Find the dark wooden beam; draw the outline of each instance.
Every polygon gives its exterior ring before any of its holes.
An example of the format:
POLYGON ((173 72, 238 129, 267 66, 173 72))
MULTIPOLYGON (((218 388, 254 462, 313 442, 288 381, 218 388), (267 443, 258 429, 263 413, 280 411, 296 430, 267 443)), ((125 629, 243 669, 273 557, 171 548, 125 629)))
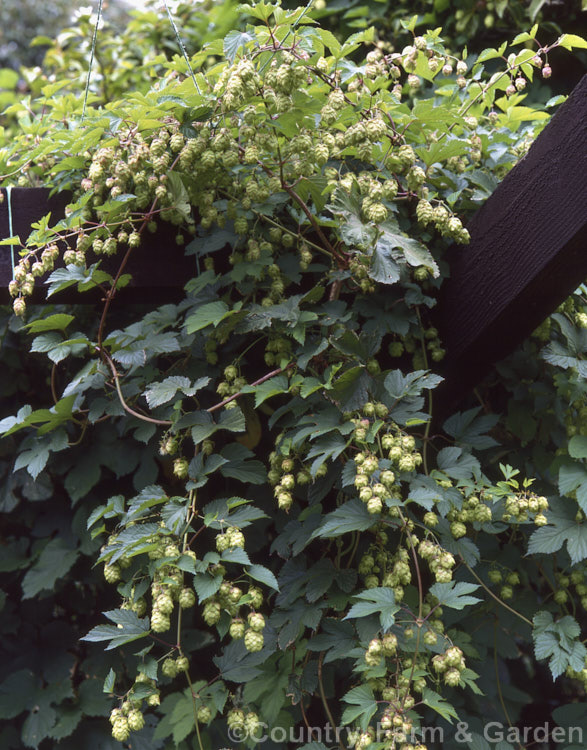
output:
MULTIPOLYGON (((183 287, 188 280, 198 273, 194 256, 184 256, 184 247, 178 247, 175 241, 175 231, 168 225, 161 225, 155 233, 144 232, 142 245, 133 250, 129 264, 125 270, 132 273, 132 279, 128 287, 120 291, 121 298, 126 302, 156 302, 161 303, 181 299, 183 287)), ((25 242, 31 231, 31 225, 51 211, 51 226, 62 218, 70 196, 62 193, 50 197, 50 190, 45 188, 13 188, 10 200, 13 234, 25 242)), ((10 299, 7 288, 12 276, 11 246, 0 246, 0 303, 8 303, 10 299)), ((50 298, 50 302, 66 302, 91 303, 100 299, 99 290, 79 295, 73 287, 50 298)), ((5 199, 0 204, 0 239, 9 237, 9 203, 5 188, 0 190, 5 199)), ((100 267, 115 276, 123 255, 118 253, 115 258, 102 257, 100 267)), ((32 301, 39 304, 46 300, 46 290, 42 279, 38 279, 32 301)), ((19 258, 18 247, 15 247, 16 262, 19 258)))
POLYGON ((434 319, 447 353, 443 368, 446 381, 439 389, 436 401, 446 413, 501 359, 511 352, 587 278, 587 74, 535 141, 526 156, 515 166, 469 223, 470 244, 449 249, 450 277, 442 285, 434 319))

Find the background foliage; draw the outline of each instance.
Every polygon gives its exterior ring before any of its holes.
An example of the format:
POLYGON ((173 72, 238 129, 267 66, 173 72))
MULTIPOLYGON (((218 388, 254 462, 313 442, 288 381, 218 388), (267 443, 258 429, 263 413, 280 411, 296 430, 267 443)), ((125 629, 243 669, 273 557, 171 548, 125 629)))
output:
MULTIPOLYGON (((419 726, 446 728, 443 748, 462 747, 454 738, 455 720, 467 722, 471 747, 484 749, 483 723, 585 726, 585 632, 587 532, 586 296, 581 287, 440 426, 432 421, 442 344, 428 317, 447 270, 446 249, 456 241, 466 253, 466 221, 530 145, 560 100, 548 87, 559 76, 554 53, 586 47, 580 38, 554 28, 550 4, 496 3, 494 16, 525 24, 527 11, 546 22, 504 44, 492 41, 493 27, 435 2, 426 16, 399 21, 404 5, 395 5, 379 38, 367 28, 384 4, 290 10, 225 2, 200 8, 180 3, 173 15, 190 56, 189 67, 167 17, 137 12, 123 34, 106 25, 101 30, 87 104, 83 104, 95 18, 82 14, 48 46, 43 71, 21 71, 29 98, 7 91, 0 143, 2 185, 45 185, 73 191, 68 217, 57 225, 43 219, 26 243, 11 288, 15 310, 2 310, 2 557, 0 705, 2 747, 181 748, 254 747, 260 721, 270 727, 345 726, 355 747, 438 747, 417 737, 419 726), (195 262, 182 299, 158 306, 118 304, 118 294, 151 229, 163 222, 170 230, 161 270, 183 249, 195 262), (99 290, 106 303, 31 305, 30 293, 49 272, 49 292, 99 290), (105 255, 123 263, 110 274, 102 268, 105 255), (377 723, 388 734, 372 740, 377 723)), ((326 746, 309 736, 297 746, 321 750, 326 746)))

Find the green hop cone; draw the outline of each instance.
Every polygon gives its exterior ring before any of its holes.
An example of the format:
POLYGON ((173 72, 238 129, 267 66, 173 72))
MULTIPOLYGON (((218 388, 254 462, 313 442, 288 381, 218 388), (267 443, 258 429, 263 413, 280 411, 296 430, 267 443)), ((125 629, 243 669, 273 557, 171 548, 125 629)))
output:
POLYGON ((143 728, 145 724, 144 717, 140 710, 136 709, 132 709, 129 713, 127 718, 129 729, 132 731, 139 731, 143 728))
POLYGON ((258 633, 251 629, 247 629, 244 636, 244 644, 247 651, 252 652, 257 652, 262 650, 264 645, 264 638, 262 633, 258 633))
POLYGON ((257 714, 252 712, 248 712, 245 717, 244 722, 244 727, 246 730, 246 734, 250 737, 254 737, 260 726, 260 722, 259 718, 257 714))
POLYGON ((261 589, 252 585, 247 592, 250 599, 250 606, 256 609, 260 608, 263 603, 263 595, 261 589))
POLYGON ((163 632, 167 631, 170 627, 170 620, 168 616, 157 610, 154 610, 151 620, 151 629, 155 632, 163 632))
POLYGON ((174 678, 177 674, 178 670, 177 665, 175 660, 171 658, 167 658, 162 662, 161 670, 163 675, 170 678, 174 678))
POLYGON ((173 612, 174 606, 172 598, 167 594, 160 594, 156 599, 154 607, 160 612, 165 615, 169 615, 173 612))
POLYGON ((228 712, 226 718, 228 727, 232 729, 240 729, 244 728, 245 724, 245 715, 243 711, 239 709, 233 709, 228 712))
POLYGON ((109 583, 114 583, 121 579, 120 567, 116 564, 111 565, 104 565, 104 576, 105 580, 109 583))
POLYGON ((196 599, 194 591, 188 588, 183 588, 180 593, 178 599, 179 604, 182 609, 186 609, 191 607, 195 605, 196 599))
POLYGON ((234 618, 231 623, 229 629, 229 633, 232 638, 236 640, 244 637, 246 628, 244 621, 240 618, 234 618))
POLYGON ((450 686, 455 687, 459 684, 460 680, 460 673, 458 669, 454 668, 449 668, 444 674, 444 683, 450 686))
POLYGON ((253 612, 248 615, 248 624, 250 629, 258 633, 262 632, 265 627, 265 620, 264 616, 260 613, 253 612))
POLYGON ((125 742, 128 738, 130 733, 130 729, 129 724, 127 717, 122 716, 117 718, 114 722, 112 726, 112 735, 114 739, 120 742, 125 742))
POLYGON ((212 717, 212 712, 208 706, 200 706, 197 711, 197 718, 198 722, 203 724, 207 724, 211 721, 212 717))
POLYGON ((219 620, 221 615, 221 607, 219 603, 215 601, 210 601, 205 604, 203 612, 203 618, 209 626, 216 624, 219 620))

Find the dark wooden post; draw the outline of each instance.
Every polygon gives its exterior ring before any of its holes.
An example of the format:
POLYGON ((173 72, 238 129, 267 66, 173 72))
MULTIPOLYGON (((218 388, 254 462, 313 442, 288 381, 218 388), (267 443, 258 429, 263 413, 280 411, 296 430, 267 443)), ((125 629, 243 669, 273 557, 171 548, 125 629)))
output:
MULTIPOLYGON (((12 188, 10 199, 5 189, 0 190, 4 199, 0 206, 0 239, 10 238, 10 213, 12 217, 12 234, 19 237, 24 243, 31 232, 31 225, 50 211, 55 222, 63 217, 67 199, 62 193, 49 197, 51 190, 44 188, 33 189, 25 188, 12 188)), ((2 288, 2 302, 7 301, 6 288, 12 277, 11 246, 0 246, 0 284, 2 288)), ((14 247, 17 263, 19 259, 18 247, 14 247)))
POLYGON ((447 353, 443 371, 446 381, 439 389, 437 402, 447 411, 498 361, 508 354, 587 278, 587 74, 532 145, 528 153, 505 178, 467 226, 472 239, 469 245, 449 250, 450 276, 442 285, 434 319, 447 353))

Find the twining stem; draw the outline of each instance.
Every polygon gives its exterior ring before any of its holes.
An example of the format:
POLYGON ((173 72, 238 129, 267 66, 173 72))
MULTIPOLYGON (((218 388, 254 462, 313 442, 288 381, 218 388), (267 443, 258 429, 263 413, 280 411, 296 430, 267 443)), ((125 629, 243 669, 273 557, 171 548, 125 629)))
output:
MULTIPOLYGON (((294 363, 290 363, 284 367, 275 369, 249 385, 252 387, 259 385, 273 377, 280 374, 294 366, 294 363)), ((243 395, 241 390, 211 407, 206 410, 209 414, 221 408, 228 403, 243 395)))
MULTIPOLYGON (((425 426, 425 430, 423 440, 422 457, 424 474, 428 475, 428 467, 427 454, 428 444, 430 437, 430 432, 432 420, 433 400, 432 389, 428 389, 428 412, 429 418, 425 426)), ((424 334, 422 338, 422 351, 425 369, 429 370, 429 366, 424 334)), ((423 335, 424 331, 420 314, 420 310, 416 306, 416 311, 421 331, 423 335)))
POLYGON ((313 736, 314 728, 310 726, 305 711, 304 702, 303 704, 303 697, 300 701, 300 707, 303 720, 307 728, 309 733, 308 738, 311 742, 313 736))
POLYGON ((188 672, 186 670, 185 674, 189 685, 192 698, 193 711, 194 715, 195 727, 197 736, 198 744, 200 750, 204 750, 200 733, 198 717, 197 716, 196 697, 194 692, 192 683, 188 672))
POLYGON ((281 183, 283 188, 300 207, 306 216, 319 237, 332 255, 334 257, 340 262, 344 262, 344 258, 336 251, 322 230, 316 219, 305 202, 296 192, 293 187, 285 183, 281 183))
MULTIPOLYGON (((170 426, 174 423, 169 420, 164 420, 151 417, 140 413, 136 411, 126 403, 120 385, 120 376, 112 359, 104 348, 97 346, 96 348, 107 363, 112 373, 118 397, 123 408, 126 412, 139 419, 147 422, 164 426, 170 426)), ((280 374, 294 366, 295 363, 290 363, 284 367, 277 368, 250 384, 250 388, 259 385, 273 377, 280 374)), ((232 401, 243 395, 242 390, 205 410, 209 413, 216 411, 232 401)))
POLYGON ((122 393, 119 380, 119 375, 113 361, 104 348, 96 347, 106 361, 112 373, 119 400, 125 411, 141 420, 156 424, 169 426, 173 423, 168 420, 162 420, 154 418, 141 414, 130 407, 126 402, 122 393))
MULTIPOLYGON (((322 677, 322 668, 324 656, 324 652, 321 651, 318 662, 318 673, 319 689, 322 703, 331 727, 335 728, 337 726, 334 720, 327 701, 324 689, 322 677)), ((338 738, 338 743, 341 750, 346 750, 340 738, 338 738)))
MULTIPOLYGON (((494 625, 494 642, 493 646, 494 658, 494 663, 496 679, 496 685, 497 687, 499 700, 503 711, 508 723, 508 726, 514 726, 506 707, 503 697, 501 686, 501 681, 499 673, 497 654, 497 620, 494 625)), ((524 750, 523 746, 518 741, 519 750, 524 750)))
POLYGON ((463 559, 463 563, 468 570, 479 583, 487 593, 501 605, 526 623, 531 627, 533 627, 533 623, 531 621, 508 605, 491 591, 482 580, 463 559))
MULTIPOLYGON (((409 684, 411 685, 415 668, 416 661, 419 651, 420 640, 423 621, 423 609, 424 597, 422 579, 416 550, 409 529, 407 529, 407 535, 416 572, 418 589, 418 615, 417 624, 418 624, 415 648, 409 679, 409 684)), ((408 694, 406 690, 402 703, 402 710, 408 694)), ((400 517, 405 525, 405 517, 400 513, 400 517)))

